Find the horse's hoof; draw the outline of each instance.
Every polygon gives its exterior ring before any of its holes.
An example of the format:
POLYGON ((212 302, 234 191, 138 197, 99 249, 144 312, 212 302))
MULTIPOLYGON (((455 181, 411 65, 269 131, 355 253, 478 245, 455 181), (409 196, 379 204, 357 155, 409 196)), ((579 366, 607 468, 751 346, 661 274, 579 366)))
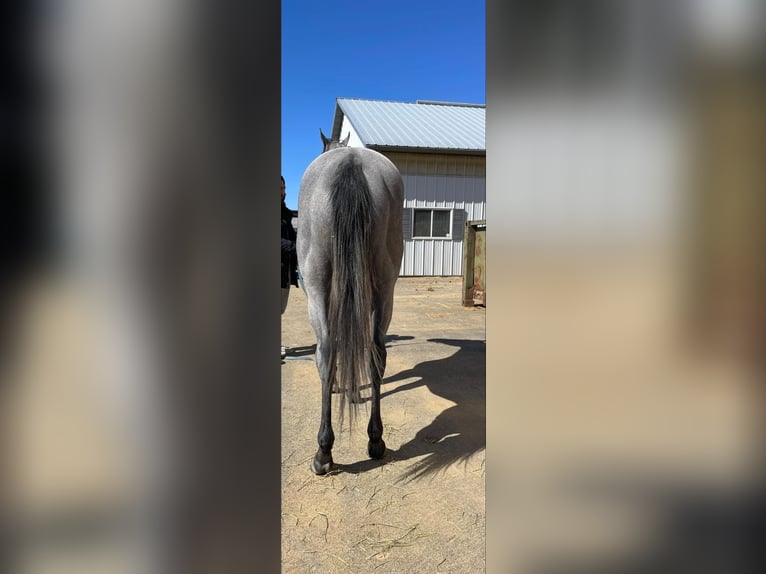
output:
POLYGON ((380 441, 375 443, 371 442, 368 442, 368 453, 371 458, 376 459, 381 459, 386 451, 386 447, 385 442, 381 439, 380 441))
POLYGON ((312 471, 317 475, 323 475, 328 473, 332 468, 333 460, 331 455, 325 455, 317 453, 312 462, 312 471))

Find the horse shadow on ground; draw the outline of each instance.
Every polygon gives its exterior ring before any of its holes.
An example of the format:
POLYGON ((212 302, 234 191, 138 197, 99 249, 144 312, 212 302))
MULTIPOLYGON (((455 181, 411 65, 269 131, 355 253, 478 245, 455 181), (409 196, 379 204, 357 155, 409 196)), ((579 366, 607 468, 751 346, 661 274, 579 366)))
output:
MULTIPOLYGON (((301 346, 289 347, 285 349, 285 359, 308 359, 314 356, 316 352, 316 344, 315 344, 301 346)), ((414 336, 402 336, 394 334, 386 336, 386 347, 399 346, 393 343, 414 339, 414 336)))
POLYGON ((285 358, 308 358, 315 355, 316 349, 316 343, 311 345, 291 347, 285 349, 285 358))
POLYGON ((360 473, 394 461, 403 461, 426 455, 410 467, 400 480, 408 481, 437 474, 453 464, 466 463, 473 454, 485 448, 486 442, 486 425, 485 342, 480 340, 430 339, 427 341, 457 347, 458 351, 449 357, 420 363, 413 368, 403 371, 383 380, 382 398, 424 386, 432 393, 456 404, 441 412, 431 423, 421 429, 408 441, 395 450, 389 448, 383 460, 365 460, 349 465, 336 465, 341 472, 360 473), (387 391, 385 387, 391 383, 416 377, 414 381, 387 391))
POLYGON ((396 342, 406 341, 414 339, 414 336, 407 335, 403 335, 392 334, 385 337, 386 347, 389 348, 401 345, 391 344, 396 342))

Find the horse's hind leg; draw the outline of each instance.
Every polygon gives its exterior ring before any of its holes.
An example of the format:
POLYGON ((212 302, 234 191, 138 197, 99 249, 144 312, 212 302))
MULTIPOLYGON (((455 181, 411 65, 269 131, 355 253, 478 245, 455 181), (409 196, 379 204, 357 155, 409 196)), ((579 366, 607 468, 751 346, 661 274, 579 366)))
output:
POLYGON ((321 382, 321 396, 322 400, 320 428, 317 437, 319 447, 312 463, 312 471, 318 475, 323 475, 330 471, 333 465, 332 450, 334 443, 334 435, 331 420, 332 383, 335 378, 335 357, 332 352, 324 318, 323 310, 318 310, 310 305, 309 313, 311 321, 317 335, 316 363, 321 382))
POLYGON ((390 322, 392 310, 392 286, 389 293, 379 294, 376 298, 375 310, 373 314, 374 344, 379 360, 371 359, 371 381, 372 385, 371 406, 371 414, 368 426, 368 455, 372 458, 379 459, 383 457, 386 449, 385 443, 382 438, 383 426, 380 411, 380 388, 386 365, 387 353, 385 346, 385 336, 390 322))
POLYGON ((317 349, 317 364, 320 372, 322 403, 320 428, 317 437, 319 447, 312 462, 312 469, 315 474, 319 475, 323 475, 330 471, 333 464, 332 453, 332 449, 334 442, 334 434, 331 422, 331 382, 328 378, 327 374, 330 369, 328 365, 330 361, 329 353, 318 344, 317 349))

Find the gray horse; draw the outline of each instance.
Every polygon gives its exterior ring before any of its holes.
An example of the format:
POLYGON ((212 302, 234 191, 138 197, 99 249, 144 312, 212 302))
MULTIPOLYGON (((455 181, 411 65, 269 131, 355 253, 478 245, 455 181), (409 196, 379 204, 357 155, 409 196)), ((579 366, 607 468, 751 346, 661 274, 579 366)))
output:
POLYGON ((346 404, 353 423, 362 388, 371 388, 371 410, 368 428, 368 455, 379 460, 385 452, 380 411, 380 386, 386 363, 385 337, 392 315, 394 286, 399 273, 403 251, 402 221, 403 199, 403 181, 395 165, 380 153, 368 149, 346 147, 349 137, 341 142, 328 140, 320 131, 325 150, 308 167, 301 182, 299 204, 300 221, 297 242, 298 259, 308 299, 309 319, 317 338, 316 362, 321 382, 322 409, 318 441, 319 447, 311 466, 316 474, 325 474, 332 468, 334 436, 331 419, 331 392, 340 392, 340 421, 342 425, 346 404))

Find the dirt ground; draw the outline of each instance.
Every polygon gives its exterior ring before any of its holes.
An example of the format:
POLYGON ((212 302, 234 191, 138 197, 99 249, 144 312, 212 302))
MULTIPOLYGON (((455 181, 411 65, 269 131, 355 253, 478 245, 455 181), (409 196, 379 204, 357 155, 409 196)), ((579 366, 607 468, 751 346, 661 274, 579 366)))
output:
POLYGON ((393 317, 387 338, 388 362, 383 382, 381 407, 387 451, 382 461, 371 461, 366 454, 368 403, 361 404, 359 421, 351 431, 346 423, 340 432, 334 410, 336 442, 333 451, 335 469, 326 476, 314 476, 309 467, 315 451, 320 409, 320 386, 313 355, 315 339, 307 319, 307 301, 301 289, 291 289, 288 307, 282 319, 282 344, 289 348, 282 369, 282 560, 284 573, 384 572, 389 573, 446 572, 484 572, 485 506, 485 309, 461 307, 461 278, 402 278, 397 282, 393 317))

